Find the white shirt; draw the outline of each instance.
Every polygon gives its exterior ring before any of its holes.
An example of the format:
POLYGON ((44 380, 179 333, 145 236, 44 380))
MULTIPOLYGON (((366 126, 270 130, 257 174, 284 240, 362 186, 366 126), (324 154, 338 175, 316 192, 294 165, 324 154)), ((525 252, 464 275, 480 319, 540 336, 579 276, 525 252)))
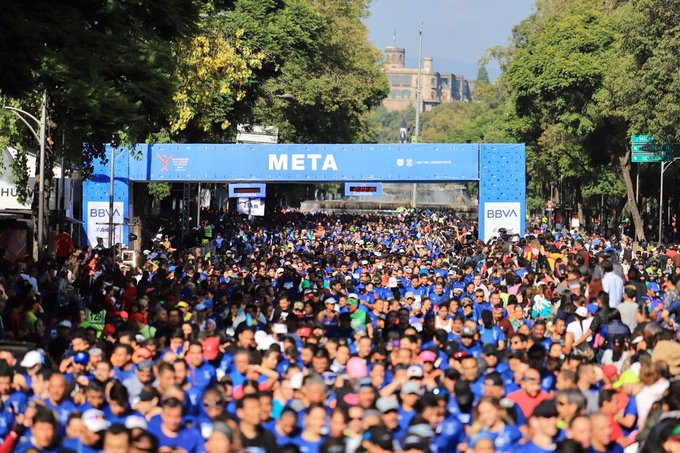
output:
MULTIPOLYGON (((582 323, 577 320, 573 321, 568 324, 566 331, 572 333, 574 337, 574 342, 578 341, 589 328, 593 321, 593 318, 586 318, 582 323)), ((592 336, 587 338, 587 341, 592 341, 592 336)))
POLYGON ((609 296, 609 304, 610 308, 616 309, 621 302, 623 298, 624 284, 623 280, 617 275, 613 272, 607 272, 602 279, 602 285, 603 289, 609 296))

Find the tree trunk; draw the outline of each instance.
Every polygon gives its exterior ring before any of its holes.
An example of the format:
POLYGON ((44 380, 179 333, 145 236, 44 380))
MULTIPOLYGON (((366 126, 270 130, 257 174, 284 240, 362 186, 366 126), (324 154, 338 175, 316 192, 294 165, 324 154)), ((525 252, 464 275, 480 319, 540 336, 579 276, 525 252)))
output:
POLYGON ((635 197, 635 194, 632 179, 630 173, 631 163, 630 165, 631 153, 630 148, 618 159, 624 180, 627 194, 627 202, 631 215, 635 231, 635 238, 637 241, 641 241, 645 239, 644 225, 641 217, 635 197))

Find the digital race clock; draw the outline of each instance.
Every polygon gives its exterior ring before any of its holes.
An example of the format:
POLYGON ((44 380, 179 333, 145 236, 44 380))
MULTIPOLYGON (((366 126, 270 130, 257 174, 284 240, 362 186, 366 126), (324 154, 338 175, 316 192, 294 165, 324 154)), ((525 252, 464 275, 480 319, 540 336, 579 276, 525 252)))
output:
POLYGON ((344 194, 346 197, 359 196, 378 196, 382 194, 382 187, 381 183, 345 183, 345 187, 344 194))
POLYGON ((229 198, 264 198, 266 195, 266 184, 244 183, 240 183, 238 184, 229 184, 229 198))

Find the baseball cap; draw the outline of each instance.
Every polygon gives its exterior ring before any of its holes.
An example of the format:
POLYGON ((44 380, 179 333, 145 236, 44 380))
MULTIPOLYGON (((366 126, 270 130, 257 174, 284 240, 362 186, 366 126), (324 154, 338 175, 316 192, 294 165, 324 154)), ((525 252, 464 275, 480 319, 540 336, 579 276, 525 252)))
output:
POLYGON ((349 298, 348 296, 348 303, 349 305, 358 306, 359 302, 357 298, 349 298))
POLYGON ((437 358, 437 354, 434 352, 430 350, 424 350, 420 353, 419 357, 422 362, 435 362, 437 358))
POLYGON ((70 321, 66 320, 61 320, 63 321, 59 322, 58 327, 70 329, 72 328, 72 324, 70 321))
POLYGON ((575 312, 576 315, 583 318, 587 317, 588 313, 588 309, 586 307, 582 306, 581 306, 577 308, 575 312))
POLYGON ((89 357, 88 353, 84 352, 77 352, 73 357, 73 362, 82 365, 87 365, 89 361, 89 357))
POLYGON ((404 383, 401 388, 401 394, 405 395, 410 394, 414 394, 419 395, 420 393, 420 388, 418 384, 414 382, 410 381, 409 381, 405 383, 404 383))
POLYGON ((589 313, 596 313, 599 309, 599 305, 598 307, 597 303, 590 303, 587 308, 589 313))
POLYGON ((407 376, 410 378, 422 378, 423 376, 423 370, 421 366, 417 365, 411 365, 407 370, 407 376))
POLYGON ((536 407, 530 417, 545 418, 550 418, 557 417, 557 412, 556 405, 554 400, 544 400, 536 407))
POLYGON ((288 333, 288 329, 286 324, 279 323, 276 323, 272 325, 272 330, 274 334, 286 334, 288 333))
POLYGON ((304 308, 304 303, 300 301, 293 303, 293 309, 296 310, 303 310, 304 308))
POLYGON ((393 440, 393 436, 386 428, 377 426, 372 428, 366 433, 367 441, 378 446, 379 447, 384 450, 390 451, 394 451, 393 440))
POLYGON ((498 355, 498 349, 496 345, 492 344, 485 344, 483 348, 483 354, 488 356, 491 355, 498 355))
POLYGON ((148 427, 146 420, 142 416, 136 415, 130 415, 125 420, 125 427, 131 430, 137 428, 146 430, 148 427))
POLYGON ((34 350, 35 351, 29 351, 24 357, 20 363, 20 366, 27 369, 32 368, 37 365, 43 363, 43 358, 42 354, 38 351, 34 350))
POLYGON ((142 370, 147 370, 151 369, 153 365, 152 361, 148 360, 144 359, 146 360, 141 360, 137 365, 137 369, 142 370))
POLYGON ((382 397, 377 400, 376 404, 376 408, 382 413, 386 413, 392 411, 398 410, 400 406, 398 400, 394 397, 382 397))
POLYGON ((215 337, 209 337, 204 340, 203 345, 203 355, 206 360, 211 361, 216 359, 218 355, 219 351, 219 338, 215 337))
POLYGON ((87 409, 82 415, 82 421, 84 426, 90 431, 96 433, 104 431, 110 427, 110 423, 105 417, 104 412, 97 409, 87 409))
POLYGON ((605 365, 601 367, 603 375, 605 378, 609 379, 613 376, 617 375, 618 374, 618 370, 616 366, 612 365, 605 365))
POLYGON ((475 332, 473 328, 469 326, 465 326, 462 328, 461 335, 463 337, 473 337, 475 336, 475 332))
POLYGON ((406 292, 404 298, 407 299, 415 299, 414 293, 409 291, 410 292, 406 292))
POLYGON ((181 301, 176 304, 176 308, 187 308, 189 307, 188 303, 184 301, 181 301))
POLYGON ((618 389, 625 385, 629 385, 636 384, 640 383, 640 378, 635 372, 630 370, 625 370, 621 375, 617 381, 613 385, 613 389, 618 389))
POLYGON ((307 327, 302 327, 297 330, 297 333, 300 338, 302 338, 309 337, 311 334, 311 328, 307 327))

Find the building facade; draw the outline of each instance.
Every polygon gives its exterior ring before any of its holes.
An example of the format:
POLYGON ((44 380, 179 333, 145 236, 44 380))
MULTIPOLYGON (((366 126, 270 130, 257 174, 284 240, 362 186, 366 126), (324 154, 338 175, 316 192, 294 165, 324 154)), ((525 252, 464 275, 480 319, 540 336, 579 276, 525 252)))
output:
MULTIPOLYGON (((475 82, 466 79, 461 75, 450 73, 444 73, 433 70, 433 61, 431 57, 425 57, 421 71, 421 111, 427 111, 443 102, 460 101, 471 101, 475 82)), ((389 111, 400 111, 411 105, 415 106, 417 89, 418 68, 410 68, 405 66, 405 49, 394 46, 385 48, 385 64, 390 90, 388 97, 382 102, 389 111)))

